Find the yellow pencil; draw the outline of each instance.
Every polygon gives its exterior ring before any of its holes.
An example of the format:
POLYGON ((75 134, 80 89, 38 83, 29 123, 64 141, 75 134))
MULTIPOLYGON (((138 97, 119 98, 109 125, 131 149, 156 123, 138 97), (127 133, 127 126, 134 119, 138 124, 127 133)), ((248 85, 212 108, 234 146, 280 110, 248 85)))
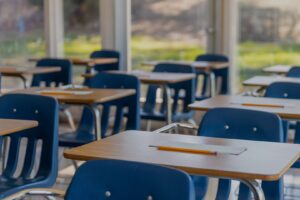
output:
POLYGON ((155 146, 153 147, 157 147, 158 150, 169 151, 182 152, 187 153, 200 154, 213 155, 217 155, 217 152, 215 151, 206 150, 194 149, 190 149, 179 147, 162 146, 155 146))
POLYGON ((276 105, 266 104, 262 104, 248 103, 244 103, 240 105, 245 106, 251 106, 266 107, 280 108, 284 108, 284 106, 282 105, 276 105))

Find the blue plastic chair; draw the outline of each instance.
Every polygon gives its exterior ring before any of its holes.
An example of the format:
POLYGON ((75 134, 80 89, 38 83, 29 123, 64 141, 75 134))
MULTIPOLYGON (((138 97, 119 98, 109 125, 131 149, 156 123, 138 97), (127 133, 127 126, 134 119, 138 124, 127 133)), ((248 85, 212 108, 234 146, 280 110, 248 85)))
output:
MULTIPOLYGON (((298 91, 300 88, 300 84, 296 83, 284 82, 276 82, 271 84, 266 88, 265 95, 263 96, 273 98, 279 98, 296 99, 300 99, 300 96, 298 91)), ((286 142, 288 138, 288 129, 291 128, 295 128, 294 124, 290 124, 288 121, 284 120, 283 119, 284 133, 285 137, 284 137, 286 142)))
MULTIPOLYGON (((266 88, 265 97, 276 98, 295 99, 299 99, 300 101, 300 92, 299 94, 300 88, 300 84, 298 83, 284 82, 276 82, 271 84, 266 88)), ((300 144, 300 122, 297 122, 295 126, 295 124, 290 124, 287 120, 283 120, 284 131, 285 135, 285 141, 287 141, 288 135, 288 128, 295 129, 295 134, 294 143, 300 144)), ((300 161, 298 161, 292 166, 295 167, 300 168, 300 161)))
POLYGON ((63 85, 73 84, 72 83, 72 64, 69 60, 65 59, 60 59, 46 58, 38 61, 36 66, 39 67, 50 67, 52 66, 61 67, 61 71, 52 73, 34 75, 33 78, 31 86, 36 87, 40 86, 41 82, 45 82, 46 86, 50 87, 51 83, 55 83, 56 88, 57 87, 62 84, 63 85))
MULTIPOLYGON (((138 79, 134 76, 122 74, 100 73, 90 79, 89 83, 91 88, 99 88, 122 89, 133 89, 137 92, 134 95, 117 100, 102 104, 103 107, 101 120, 101 126, 102 138, 106 137, 105 132, 106 134, 109 126, 109 122, 111 107, 117 107, 116 112, 112 134, 115 134, 120 132, 121 127, 124 117, 127 117, 126 130, 136 130, 140 128, 140 115, 139 117, 140 109, 139 99, 140 97, 140 83, 138 79), (124 109, 127 109, 127 112, 125 113, 124 109)), ((73 147, 85 144, 91 142, 95 140, 94 127, 94 121, 93 116, 91 112, 88 108, 84 108, 81 120, 77 129, 75 132, 67 133, 60 135, 59 144, 60 146, 69 147, 73 147)))
POLYGON ((195 198, 193 184, 188 174, 184 172, 175 169, 154 165, 142 163, 114 160, 99 160, 95 161, 90 161, 82 165, 77 171, 66 193, 65 200, 88 200, 92 199, 105 200, 109 199, 112 200, 128 199, 133 200, 145 200, 149 199, 168 200, 194 200, 195 198))
POLYGON ((298 78, 300 78, 300 66, 293 66, 289 71, 287 74, 287 77, 298 78))
MULTIPOLYGON (((38 127, 15 133, 5 137, 9 138, 7 160, 3 173, 0 176, 0 199, 2 199, 26 189, 41 188, 51 187, 55 182, 58 170, 58 102, 53 98, 35 95, 21 94, 8 94, 0 97, 0 118, 34 120, 39 122, 38 127), (20 162, 19 154, 23 152, 25 156, 24 163, 20 162), (21 141, 25 139, 28 143, 22 144, 26 146, 20 153, 21 147, 21 141), (36 173, 32 174, 34 171, 34 165, 39 162, 39 166, 36 173), (17 168, 20 168, 20 174, 15 174, 17 168), (42 149, 38 150, 40 142, 42 149), (40 152, 41 156, 37 156, 37 152, 40 152)), ((1 138, 1 143, 2 145, 3 138, 1 138)))
POLYGON ((2 89, 2 74, 0 72, 0 93, 2 89))
MULTIPOLYGON (((215 75, 216 80, 221 79, 221 87, 219 90, 219 94, 228 94, 229 92, 229 68, 226 68, 222 69, 214 69, 213 72, 215 75)), ((203 77, 203 82, 202 86, 201 95, 200 96, 196 96, 196 100, 202 100, 210 97, 210 93, 208 96, 207 94, 208 84, 208 80, 209 78, 207 73, 203 71, 199 70, 196 70, 197 77, 196 80, 196 87, 198 84, 199 76, 202 75, 203 77)), ((215 54, 203 54, 205 55, 199 55, 196 59, 196 61, 217 62, 229 62, 229 58, 227 56, 215 54)))
MULTIPOLYGON (((174 84, 168 84, 169 88, 173 91, 172 96, 173 101, 172 108, 172 121, 186 121, 192 119, 194 112, 189 109, 188 105, 194 102, 195 96, 195 79, 190 80, 174 84), (179 104, 179 100, 183 100, 183 107, 180 111, 179 104), (181 94, 185 94, 182 96, 181 94)), ((141 114, 141 118, 144 119, 149 120, 166 121, 166 95, 164 94, 163 102, 158 110, 156 110, 156 92, 159 86, 155 85, 149 85, 148 90, 146 96, 146 101, 143 106, 143 109, 141 114)), ((186 73, 195 73, 194 69, 190 66, 186 65, 165 63, 162 63, 155 66, 153 72, 186 73)))
MULTIPOLYGON (((40 86, 42 82, 44 82, 46 87, 50 87, 54 83, 55 87, 57 87, 61 85, 68 85, 72 84, 72 64, 69 60, 65 59, 44 58, 46 59, 42 59, 37 62, 37 67, 52 67, 50 66, 56 67, 60 67, 62 71, 51 73, 34 75, 33 78, 31 86, 36 87, 40 86)), ((69 106, 65 105, 60 105, 60 110, 64 112, 68 119, 69 123, 72 128, 74 128, 74 123, 72 115, 68 109, 69 106)))
MULTIPOLYGON (((281 119, 276 115, 272 113, 250 110, 230 108, 216 108, 210 110, 205 114, 198 131, 199 136, 215 137, 220 138, 237 139, 261 141, 279 142, 283 142, 283 132, 281 119)), ((262 184, 266 199, 279 200, 283 200, 283 181, 281 178, 279 181, 267 182, 263 181, 262 184)), ((228 199, 230 193, 231 181, 226 179, 220 179, 218 188, 217 199, 228 199)), ((207 183, 207 177, 193 177, 196 183, 196 194, 198 193, 198 199, 202 199, 205 193, 199 193, 197 190, 198 187, 203 188, 207 183)), ((242 200, 250 199, 250 192, 248 187, 244 184, 240 184, 239 199, 242 200)))
POLYGON ((94 51, 90 56, 90 58, 115 58, 119 60, 115 63, 107 64, 98 64, 94 66, 94 69, 99 72, 110 70, 119 70, 120 68, 119 64, 120 58, 120 53, 118 51, 112 50, 102 50, 98 51, 94 51))

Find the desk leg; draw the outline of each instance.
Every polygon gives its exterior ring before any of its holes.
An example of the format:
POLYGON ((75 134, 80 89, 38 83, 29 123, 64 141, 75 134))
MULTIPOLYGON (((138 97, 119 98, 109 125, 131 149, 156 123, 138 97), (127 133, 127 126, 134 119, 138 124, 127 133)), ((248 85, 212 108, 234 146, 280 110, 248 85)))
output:
POLYGON ((102 137, 100 136, 102 136, 101 131, 101 117, 100 112, 97 105, 95 104, 91 105, 89 105, 90 108, 93 114, 93 117, 95 121, 95 132, 96 140, 101 140, 102 137))
POLYGON ((171 124, 172 122, 172 104, 171 91, 169 87, 167 86, 169 85, 164 84, 166 85, 163 85, 164 92, 166 95, 166 105, 167 103, 166 114, 167 124, 171 124))
POLYGON ((93 72, 92 73, 92 68, 88 67, 86 69, 86 74, 92 74, 93 72))
POLYGON ((216 82, 215 75, 213 71, 212 70, 209 74, 210 80, 210 91, 211 89, 210 94, 211 98, 212 97, 216 95, 216 82))
POLYGON ((252 192, 254 196, 254 199, 257 200, 265 200, 264 192, 263 191, 259 183, 255 180, 250 180, 242 179, 244 180, 239 180, 248 186, 252 192))
POLYGON ((25 76, 21 75, 18 77, 23 81, 24 87, 25 88, 27 88, 27 80, 25 76))
POLYGON ((86 68, 86 74, 94 74, 95 73, 94 64, 92 63, 88 63, 87 67, 86 68))

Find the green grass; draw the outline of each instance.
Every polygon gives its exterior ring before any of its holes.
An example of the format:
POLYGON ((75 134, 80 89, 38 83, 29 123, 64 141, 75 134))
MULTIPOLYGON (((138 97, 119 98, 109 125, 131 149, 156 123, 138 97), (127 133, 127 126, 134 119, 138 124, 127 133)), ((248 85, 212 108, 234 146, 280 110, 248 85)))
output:
POLYGON ((66 58, 67 56, 72 57, 78 57, 85 58, 89 57, 89 54, 93 51, 101 49, 101 38, 98 36, 81 36, 77 37, 72 35, 68 35, 70 36, 65 37, 64 47, 64 51, 66 58))
POLYGON ((135 36, 132 39, 131 49, 132 51, 132 65, 133 63, 132 69, 138 69, 149 70, 149 68, 141 66, 142 61, 157 60, 194 60, 198 54, 204 53, 204 48, 199 45, 195 44, 188 44, 184 42, 178 41, 155 40, 155 39, 149 37, 135 36))
MULTIPOLYGON (((300 44, 294 43, 281 44, 269 43, 244 42, 239 45, 238 55, 238 65, 240 72, 241 80, 243 80, 257 74, 262 74, 261 69, 267 66, 278 64, 300 65, 300 44)), ((149 70, 149 68, 140 65, 143 61, 150 60, 193 60, 197 55, 205 52, 205 49, 199 45, 194 43, 188 43, 181 41, 161 40, 143 36, 133 36, 131 50, 132 48, 132 58, 133 64, 132 69, 138 69, 149 70)), ((12 40, 1 41, 0 50, 0 56, 4 62, 18 62, 23 58, 44 56, 46 47, 44 41, 39 38, 40 33, 35 33, 35 36, 27 37, 17 40, 10 41, 12 40)), ((98 36, 84 36, 68 35, 65 39, 65 56, 81 57, 85 58, 93 51, 101 48, 100 43, 102 39, 98 36)), ((82 73, 82 69, 74 71, 77 76, 82 73)))
POLYGON ((9 63, 21 63, 29 57, 32 56, 40 57, 45 56, 46 52, 46 47, 45 43, 41 38, 42 33, 38 31, 34 31, 30 36, 11 35, 10 38, 14 38, 14 40, 0 40, 0 62, 9 63))
POLYGON ((251 77, 252 76, 262 74, 262 68, 269 66, 278 64, 291 65, 300 65, 300 44, 284 44, 266 43, 262 43, 246 42, 239 45, 238 65, 240 72, 240 77, 241 81, 251 77))

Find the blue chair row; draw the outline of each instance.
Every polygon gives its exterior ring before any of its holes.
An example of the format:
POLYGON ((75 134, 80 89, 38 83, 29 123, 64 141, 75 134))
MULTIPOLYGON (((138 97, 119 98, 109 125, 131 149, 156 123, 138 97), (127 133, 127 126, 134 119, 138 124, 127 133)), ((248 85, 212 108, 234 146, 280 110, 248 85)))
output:
MULTIPOLYGON (((217 108, 208 111, 201 122, 200 127, 198 131, 198 135, 203 136, 223 138, 248 140, 278 142, 283 142, 283 134, 282 121, 277 115, 270 113, 250 110, 227 108, 217 108)), ((270 182, 262 182, 262 187, 265 193, 266 199, 279 200, 283 200, 283 179, 278 181, 270 182)), ((230 192, 230 180, 220 179, 218 188, 217 199, 228 199, 230 192)), ((245 185, 241 183, 239 191, 239 200, 243 200, 250 199, 250 193, 249 188, 245 185)), ((204 184, 197 185, 203 188, 207 181, 206 178, 200 178, 204 184)), ((203 195, 199 194, 201 198, 203 195)))
MULTIPOLYGON (((184 82, 173 84, 169 84, 168 86, 172 91, 172 121, 180 121, 192 119, 193 115, 193 111, 188 108, 188 105, 194 102, 195 96, 195 80, 193 79, 184 82), (182 102, 182 109, 179 104, 179 100, 183 101, 182 102)), ((146 101, 143 106, 141 114, 141 119, 149 120, 166 121, 166 93, 163 94, 163 101, 161 104, 160 108, 157 109, 157 105, 156 101, 157 95, 157 91, 160 87, 156 85, 150 85, 147 92, 146 97, 146 101)), ((195 73, 194 69, 190 66, 186 65, 165 63, 162 63, 155 66, 153 72, 157 72, 180 73, 195 73)))
MULTIPOLYGON (((65 85, 72 84, 72 63, 67 59, 43 58, 45 59, 43 59, 39 60, 36 65, 38 67, 61 67, 61 71, 53 73, 43 74, 34 75, 31 85, 33 87, 35 87, 40 86, 41 82, 43 82, 49 87, 51 83, 55 83, 56 88, 57 87, 61 85, 65 85)), ((110 70, 119 70, 119 67, 120 53, 116 51, 112 50, 102 50, 98 51, 95 51, 91 53, 90 58, 115 58, 118 60, 116 63, 108 64, 99 64, 95 65, 94 69, 100 72, 110 70)))
MULTIPOLYGON (((198 130, 198 135, 202 136, 233 139, 237 139, 261 141, 280 142, 284 142, 284 135, 282 125, 282 120, 276 115, 271 113, 251 110, 230 108, 216 108, 208 111, 204 116, 198 130)), ((266 199, 283 200, 283 181, 281 178, 279 181, 269 182, 262 182, 262 187, 265 193, 266 199)), ((196 195, 196 200, 202 200, 207 192, 208 178, 199 176, 191 176, 194 182, 196 195)), ((219 200, 228 199, 231 191, 231 180, 225 179, 220 179, 219 182, 216 199, 219 200)), ((240 183, 238 199, 243 200, 251 199, 250 191, 248 187, 242 183, 240 183)))
MULTIPOLYGON (((265 94, 265 97, 278 98, 292 99, 296 99, 300 100, 300 93, 299 95, 300 88, 300 84, 298 83, 284 82, 276 82, 267 87, 265 94)), ((289 128, 295 129, 295 132, 294 143, 300 144, 300 122, 296 122, 296 125, 294 124, 289 123, 289 122, 285 120, 283 121, 285 141, 289 140, 288 139, 288 132, 289 128)), ((293 167, 300 168, 300 161, 297 161, 293 166, 293 167)), ((300 68, 290 71, 293 72, 298 71, 300 68)))
MULTIPOLYGON (((173 101, 172 108, 172 122, 185 121, 192 120, 194 113, 187 106, 195 100, 201 100, 210 97, 210 95, 207 95, 208 81, 208 75, 205 71, 196 70, 190 66, 178 64, 162 63, 155 66, 153 72, 191 73, 195 73, 197 75, 195 80, 187 81, 181 83, 168 85, 173 90, 172 101, 173 101), (199 75, 203 75, 204 80, 202 86, 202 91, 200 96, 195 96, 199 79, 199 75), (182 109, 180 111, 179 100, 183 102, 182 109)), ((150 85, 146 94, 146 101, 143 106, 141 114, 141 118, 147 120, 166 121, 166 96, 167 95, 163 94, 163 101, 157 110, 157 106, 156 101, 158 85, 150 85)), ((215 73, 216 80, 221 80, 219 94, 228 94, 229 90, 228 75, 229 77, 229 68, 225 68, 223 69, 217 69, 213 70, 214 75, 215 73)), ((196 58, 196 61, 223 62, 228 62, 229 60, 226 56, 214 54, 204 54, 206 55, 201 55, 196 58)))
MULTIPOLYGON (((31 85, 33 87, 37 87, 44 83, 46 87, 52 86, 59 87, 57 86, 63 85, 67 85, 72 84, 72 64, 69 60, 65 59, 45 58, 40 60, 39 60, 36 65, 38 67, 52 67, 50 66, 57 67, 61 67, 61 71, 53 73, 43 74, 34 75, 33 78, 31 85)), ((116 58, 119 60, 115 63, 109 64, 100 64, 95 66, 95 69, 100 71, 109 70, 115 70, 119 69, 119 62, 120 56, 118 52, 117 51, 109 50, 99 50, 101 51, 96 51, 91 54, 90 57, 93 58, 116 58)), ((72 128, 74 129, 75 127, 72 116, 68 109, 64 106, 60 108, 66 115, 72 128)))
MULTIPOLYGON (((181 83, 167 85, 173 91, 172 96, 172 102, 173 100, 172 109, 172 121, 185 121, 192 120, 193 116, 193 111, 188 110, 188 105, 195 100, 195 90, 196 86, 195 84, 195 80, 192 80, 181 83), (182 107, 179 106, 179 101, 183 101, 182 107)), ((163 94, 163 101, 159 108, 156 102, 156 98, 157 90, 160 87, 156 85, 150 85, 147 92, 146 97, 146 101, 142 107, 141 118, 147 120, 166 121, 166 96, 167 95, 163 94)), ((155 66, 153 72, 161 72, 184 73, 197 73, 191 66, 175 64, 166 63, 162 63, 155 66)), ((228 92, 228 68, 222 69, 214 70, 217 79, 221 77, 222 83, 221 93, 224 94, 228 92)), ((204 61, 222 61, 227 62, 228 60, 225 56, 217 55, 209 55, 198 56, 197 60, 204 61)), ((204 83, 204 89, 208 86, 205 84, 206 80, 204 83)), ((84 82, 88 85, 90 85, 89 81, 84 82)), ((104 57, 108 55, 103 53, 104 57)))
MULTIPOLYGON (((102 138, 106 137, 105 133, 107 133, 110 124, 109 121, 111 112, 114 106, 116 109, 116 115, 114 115, 115 119, 113 128, 112 129, 112 134, 120 133, 121 127, 125 117, 127 118, 125 128, 126 129, 136 130, 140 128, 140 115, 139 117, 140 109, 139 99, 140 97, 140 83, 138 79, 134 76, 122 74, 99 73, 95 76, 89 81, 89 87, 94 88, 125 89, 133 89, 137 92, 135 94, 129 97, 103 104, 102 103, 103 111, 102 109, 101 125, 102 129, 101 132, 103 133, 102 138)), ((93 115, 89 109, 85 108, 82 114, 81 120, 75 132, 64 133, 60 135, 59 145, 63 147, 73 147, 91 142, 95 140, 93 115)))
MULTIPOLYGON (((174 91, 172 98, 173 102, 172 107, 172 121, 184 121, 191 120, 193 116, 193 112, 188 109, 188 105, 194 101, 195 97, 196 85, 195 80, 191 81, 187 81, 183 83, 173 84, 168 86, 174 91), (183 108, 180 112, 179 107, 179 100, 183 100, 183 108)), ((146 101, 143 107, 141 114, 141 119, 149 120, 166 121, 166 94, 163 95, 163 101, 160 107, 157 110, 156 97, 156 92, 159 87, 155 85, 151 85, 148 89, 146 96, 146 101)), ((156 66, 155 65, 154 72, 162 72, 185 73, 196 73, 197 75, 202 74, 204 75, 204 79, 202 91, 201 96, 195 98, 199 100, 210 97, 206 95, 208 86, 208 76, 205 72, 201 71, 196 71, 189 66, 163 63, 156 66)), ((227 94, 229 90, 228 77, 229 68, 223 69, 216 69, 212 72, 215 74, 217 80, 221 79, 221 83, 220 94, 227 94)), ((228 57, 221 55, 210 54, 206 54, 197 57, 197 61, 225 62, 228 62, 228 57)), ((91 58, 99 58, 103 57, 116 58, 120 59, 119 54, 114 51, 105 50, 101 51, 96 51, 91 54, 91 58)), ((100 65, 95 67, 96 71, 101 72, 108 70, 119 70, 119 62, 117 66, 116 64, 100 65)), ((84 84, 89 85, 89 80, 86 80, 84 84)), ((197 77, 196 82, 199 81, 197 77)))
MULTIPOLYGON (((196 70, 190 66, 175 64, 166 63, 162 63, 155 66, 153 72, 162 72, 185 73, 196 73, 196 79, 194 80, 188 81, 181 83, 169 85, 170 88, 174 91, 172 98, 173 102, 172 107, 172 121, 174 122, 191 120, 193 117, 193 112, 188 109, 188 105, 195 100, 200 100, 210 97, 206 95, 208 86, 208 75, 205 71, 196 70), (198 85, 199 75, 204 75, 204 80, 202 86, 202 91, 200 96, 195 96, 197 85, 198 85), (181 111, 179 109, 179 100, 183 101, 183 107, 181 111)), ((151 85, 148 89, 146 96, 146 101, 143 106, 143 109, 141 115, 141 119, 149 120, 166 121, 166 99, 164 94, 163 96, 163 101, 160 107, 157 110, 156 97, 156 92, 159 87, 155 85, 151 85)), ((221 79, 221 86, 219 94, 228 94, 229 90, 228 76, 229 74, 229 68, 222 69, 216 69, 212 71, 215 75, 217 81, 221 79)), ((201 55, 196 58, 196 61, 223 62, 228 62, 229 60, 226 56, 213 54, 204 54, 206 55, 201 55)))
MULTIPOLYGON (((133 100, 129 100, 124 103, 125 100, 120 100, 103 105, 104 109, 102 113, 102 120, 101 125, 102 129, 102 133, 106 133, 108 128, 109 122, 108 120, 111 107, 118 106, 118 108, 113 130, 113 134, 119 132, 123 116, 128 118, 126 129, 139 129, 140 121, 140 114, 142 119, 151 120, 166 121, 166 98, 164 93, 163 102, 158 110, 156 110, 157 106, 156 103, 156 92, 159 86, 153 85, 149 86, 146 101, 141 112, 139 107, 140 87, 139 80, 135 77, 122 74, 112 74, 101 72, 85 83, 92 88, 113 88, 136 89, 136 94, 133 98, 133 100), (129 112, 124 114, 123 110, 125 107, 129 107, 129 112)), ((194 80, 190 80, 182 83, 174 84, 170 84, 168 87, 173 91, 172 96, 173 103, 172 106, 172 121, 186 121, 192 119, 194 113, 188 109, 188 105, 194 101, 194 86, 195 88, 194 80), (180 110, 179 99, 183 102, 183 108, 180 110)), ((60 140, 60 146, 67 147, 72 147, 84 144, 92 141, 95 139, 93 134, 94 126, 94 122, 92 112, 85 108, 82 115, 81 120, 77 129, 75 132, 66 133, 61 135, 60 140)), ((194 73, 194 69, 192 67, 184 65, 168 64, 160 64, 155 67, 154 72, 192 73, 194 73)))
POLYGON ((53 186, 57 177, 58 169, 58 104, 55 99, 47 97, 35 95, 13 94, 9 94, 0 97, 0 118, 16 119, 33 120, 38 121, 38 127, 31 129, 15 133, 0 139, 2 149, 3 139, 9 139, 7 156, 7 160, 3 172, 0 176, 0 200, 8 196, 26 189, 35 188, 44 188, 53 186), (24 161, 19 156, 19 154, 24 155, 24 161), (21 148, 21 145, 25 146, 25 148, 21 148), (40 156, 38 156, 38 152, 40 152, 40 156), (38 162, 40 164, 35 167, 38 162), (19 173, 16 173, 18 169, 19 173))
MULTIPOLYGON (((229 68, 225 68, 223 69, 214 69, 213 72, 215 75, 216 81, 220 80, 220 88, 216 88, 217 90, 215 91, 219 91, 219 94, 228 94, 229 92, 229 68)), ((200 96, 196 96, 196 100, 202 100, 210 97, 212 95, 206 90, 208 90, 209 82, 209 77, 207 73, 203 71, 199 70, 195 71, 197 75, 196 82, 197 87, 198 85, 199 76, 203 76, 203 79, 201 92, 200 96)), ((215 62, 229 62, 229 58, 227 56, 216 54, 205 54, 203 55, 199 55, 196 59, 196 61, 215 62)), ((215 85, 218 86, 218 84, 215 85)))
MULTIPOLYGON (((228 138, 258 140, 278 142, 283 142, 287 141, 288 122, 280 119, 275 114, 266 113, 255 111, 234 111, 234 109, 219 108, 219 109, 210 110, 204 117, 201 123, 198 134, 204 136, 228 138), (229 124, 231 120, 234 126, 230 125, 229 124), (256 133, 253 135, 254 129, 256 133), (239 134, 243 132, 243 135, 239 134), (260 134, 258 134, 260 129, 260 134)), ((300 99, 299 91, 300 89, 300 84, 287 82, 278 82, 270 85, 266 90, 265 97, 279 98, 300 99)), ((283 179, 275 182, 263 182, 262 185, 265 195, 267 199, 283 199, 283 179)), ((230 180, 221 180, 218 187, 217 199, 228 199, 230 190, 230 180)), ((194 178, 196 185, 199 189, 196 187, 197 196, 202 199, 205 193, 203 190, 205 185, 207 184, 207 178, 198 178, 194 178)), ((243 184, 241 184, 239 192, 239 199, 249 199, 250 197, 249 189, 243 184)), ((294 67, 289 72, 287 76, 292 77, 300 77, 300 67, 294 67)), ((297 122, 295 138, 295 143, 300 143, 300 126, 297 122)), ((293 167, 299 167, 299 161, 293 167)))
MULTIPOLYGON (((120 67, 119 62, 121 58, 119 52, 112 50, 99 50, 101 51, 96 51, 91 54, 90 57, 93 58, 115 58, 119 60, 115 63, 109 64, 99 64, 94 67, 94 68, 97 72, 101 72, 109 70, 120 70, 120 67)), ((217 88, 217 91, 219 91, 219 94, 228 94, 229 92, 229 68, 226 68, 222 69, 214 69, 213 72, 215 75, 217 81, 220 80, 220 88, 217 88)), ((209 78, 206 72, 198 70, 196 70, 197 77, 196 80, 196 85, 198 85, 198 77, 199 75, 203 75, 203 79, 202 88, 200 96, 196 96, 196 100, 200 100, 211 97, 209 93, 208 95, 208 90, 209 86, 208 81, 209 78)), ((218 62, 229 62, 229 60, 227 56, 216 54, 205 54, 197 56, 196 61, 218 62)), ((197 88, 194 89, 197 90, 197 88)))
MULTIPOLYGON (((33 77, 32 86, 39 86, 41 82, 45 82, 46 86, 50 86, 50 83, 54 82, 58 86, 61 84, 67 85, 72 83, 72 66, 71 62, 65 59, 53 59, 48 58, 40 60, 37 64, 37 67, 50 66, 60 66, 63 70, 59 72, 47 74, 36 75, 33 77)), ((115 58, 119 60, 115 63, 109 64, 99 64, 94 67, 95 71, 101 72, 109 70, 119 70, 120 68, 119 64, 120 56, 119 52, 111 50, 102 50, 93 52, 90 56, 92 58, 115 58)), ((225 68, 223 69, 217 69, 213 70, 213 74, 214 73, 217 80, 221 79, 221 83, 220 94, 228 94, 229 90, 228 76, 229 76, 229 68, 225 68)), ((197 75, 196 82, 196 86, 198 85, 198 76, 203 74, 203 82, 202 86, 201 95, 196 97, 197 100, 208 98, 211 95, 207 95, 208 83, 208 76, 205 72, 198 70, 194 71, 197 75)), ((223 55, 211 54, 206 54, 197 56, 196 61, 222 62, 228 62, 229 58, 223 55)), ((173 67, 176 69, 170 70, 170 72, 177 72, 176 67, 173 67)), ((161 71, 158 69, 154 69, 154 71, 161 71)), ((181 73, 180 69, 177 73, 181 73)), ((290 75, 295 74, 291 72, 290 75)), ((165 71, 167 69, 162 69, 165 71)), ((195 86, 195 91, 197 89, 195 86)))
MULTIPOLYGON (((39 123, 38 127, 24 131, 17 132, 6 137, 9 138, 8 155, 7 161, 3 172, 0 176, 0 199, 6 198, 17 193, 24 194, 20 192, 26 190, 52 187, 56 180, 58 169, 58 102, 53 98, 36 95, 20 94, 9 94, 0 97, 0 118, 9 118, 18 119, 35 120, 39 123), (26 145, 24 155, 24 161, 20 163, 21 145, 26 145), (41 156, 37 156, 38 152, 40 152, 41 156), (16 174, 17 169, 21 171, 16 174), (27 104, 22 103, 26 100, 27 104), (26 144, 23 143, 26 138, 26 144), (38 167, 34 166, 39 163, 38 167)), ((88 162, 81 166, 75 175, 67 191, 65 199, 75 200, 78 199, 86 200, 91 199, 142 199, 148 199, 152 198, 166 200, 170 199, 187 200, 191 200, 195 199, 194 188, 190 177, 185 173, 181 171, 164 167, 146 164, 122 161, 105 160, 88 162)), ((0 139, 2 144, 3 138, 0 139)))

